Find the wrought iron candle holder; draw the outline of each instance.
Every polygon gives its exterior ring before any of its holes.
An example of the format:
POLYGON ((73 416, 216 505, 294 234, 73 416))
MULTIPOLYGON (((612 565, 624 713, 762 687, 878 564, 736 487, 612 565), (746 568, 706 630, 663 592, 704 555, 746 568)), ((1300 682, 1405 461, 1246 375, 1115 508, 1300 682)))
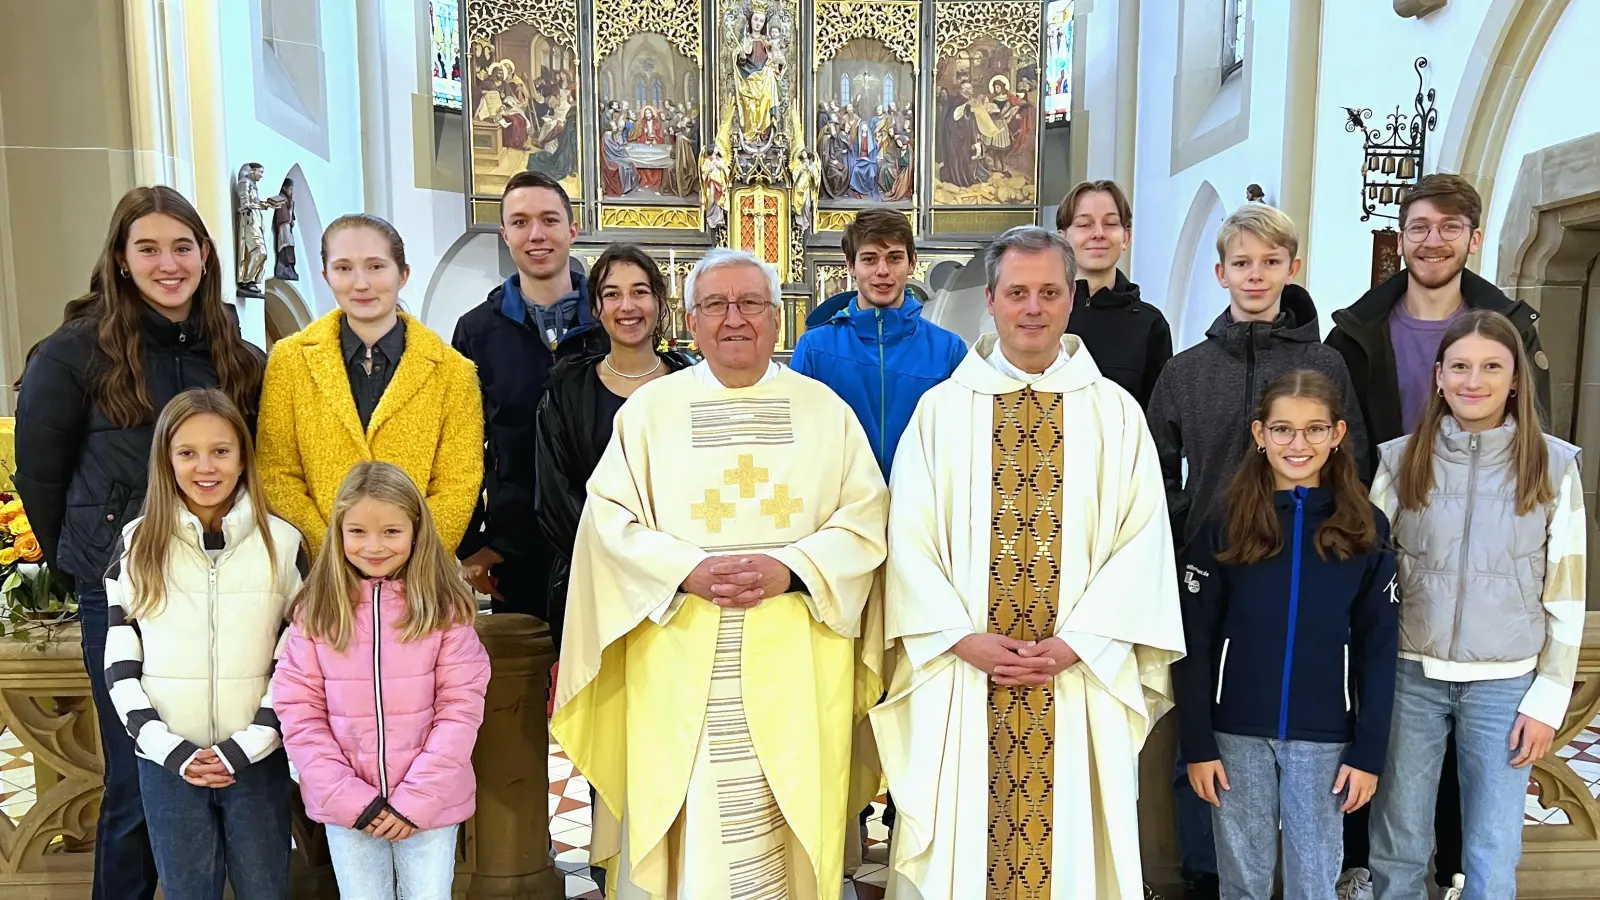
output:
POLYGON ((1344 108, 1347 114, 1345 131, 1362 134, 1364 149, 1361 192, 1362 222, 1377 218, 1398 220, 1398 208, 1392 213, 1378 211, 1383 207, 1397 207, 1420 175, 1425 157, 1426 134, 1436 129, 1437 117, 1435 89, 1424 87, 1424 70, 1429 66, 1426 57, 1418 57, 1413 64, 1418 83, 1413 114, 1404 114, 1398 104, 1381 127, 1368 127, 1373 114, 1371 109, 1344 108))

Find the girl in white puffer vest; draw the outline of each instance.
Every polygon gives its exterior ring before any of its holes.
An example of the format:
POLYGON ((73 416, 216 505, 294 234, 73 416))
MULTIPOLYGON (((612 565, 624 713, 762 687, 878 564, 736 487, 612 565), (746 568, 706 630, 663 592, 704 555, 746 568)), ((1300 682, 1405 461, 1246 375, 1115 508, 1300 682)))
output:
POLYGON ((243 417, 223 392, 208 389, 182 392, 163 409, 154 430, 144 514, 127 525, 107 576, 108 618, 106 676, 113 705, 136 744, 139 784, 161 887, 168 900, 220 900, 226 879, 239 900, 282 900, 289 896, 291 779, 269 688, 290 601, 299 585, 305 559, 298 530, 269 513, 256 471, 252 441, 243 417))

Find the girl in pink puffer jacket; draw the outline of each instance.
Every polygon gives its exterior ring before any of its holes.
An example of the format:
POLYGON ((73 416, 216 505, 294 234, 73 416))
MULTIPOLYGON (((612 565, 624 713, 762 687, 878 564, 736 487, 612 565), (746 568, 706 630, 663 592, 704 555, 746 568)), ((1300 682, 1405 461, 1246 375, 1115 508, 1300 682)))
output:
POLYGON ((475 812, 475 780, 470 760, 481 721, 491 665, 473 626, 476 602, 437 534, 423 496, 407 474, 392 464, 368 461, 354 467, 341 486, 326 537, 294 606, 294 621, 273 679, 273 694, 288 756, 296 768, 308 816, 324 824, 341 896, 368 898, 403 896, 408 900, 448 900, 453 881, 457 827, 475 812))

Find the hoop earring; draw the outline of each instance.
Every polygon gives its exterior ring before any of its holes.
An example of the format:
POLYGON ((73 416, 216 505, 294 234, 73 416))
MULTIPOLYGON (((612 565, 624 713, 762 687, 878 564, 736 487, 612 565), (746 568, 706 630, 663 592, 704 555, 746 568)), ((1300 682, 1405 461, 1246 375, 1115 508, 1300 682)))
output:
POLYGON ((1515 398, 1517 394, 1516 389, 1511 389, 1509 393, 1509 398, 1515 398))
POLYGON ((1258 453, 1265 454, 1265 445, 1260 445, 1258 444, 1256 448, 1258 453))
POLYGON ((1442 389, 1438 389, 1437 394, 1440 399, 1444 399, 1444 395, 1442 389))
POLYGON ((124 267, 119 269, 120 275, 124 278, 129 278, 129 272, 127 268, 124 267))
POLYGON ((1331 453, 1338 453, 1340 449, 1340 445, 1335 445, 1332 449, 1331 453))

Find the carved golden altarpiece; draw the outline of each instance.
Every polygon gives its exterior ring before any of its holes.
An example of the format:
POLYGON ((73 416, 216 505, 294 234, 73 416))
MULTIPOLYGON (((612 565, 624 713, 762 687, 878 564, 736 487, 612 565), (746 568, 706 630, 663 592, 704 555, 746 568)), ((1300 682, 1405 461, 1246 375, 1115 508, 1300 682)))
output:
POLYGON ((581 234, 575 251, 586 260, 617 240, 642 244, 669 270, 676 324, 681 322, 682 278, 708 247, 725 246, 748 250, 777 266, 785 287, 784 350, 803 332, 805 315, 823 296, 852 286, 843 269, 838 235, 860 208, 885 207, 904 212, 917 236, 920 280, 939 261, 961 262, 1004 225, 1036 221, 1039 207, 1040 58, 1044 5, 1040 0, 507 0, 465 0, 461 19, 466 57, 463 116, 467 139, 469 228, 497 228, 499 194, 512 174, 529 169, 560 179, 572 198, 581 234))

